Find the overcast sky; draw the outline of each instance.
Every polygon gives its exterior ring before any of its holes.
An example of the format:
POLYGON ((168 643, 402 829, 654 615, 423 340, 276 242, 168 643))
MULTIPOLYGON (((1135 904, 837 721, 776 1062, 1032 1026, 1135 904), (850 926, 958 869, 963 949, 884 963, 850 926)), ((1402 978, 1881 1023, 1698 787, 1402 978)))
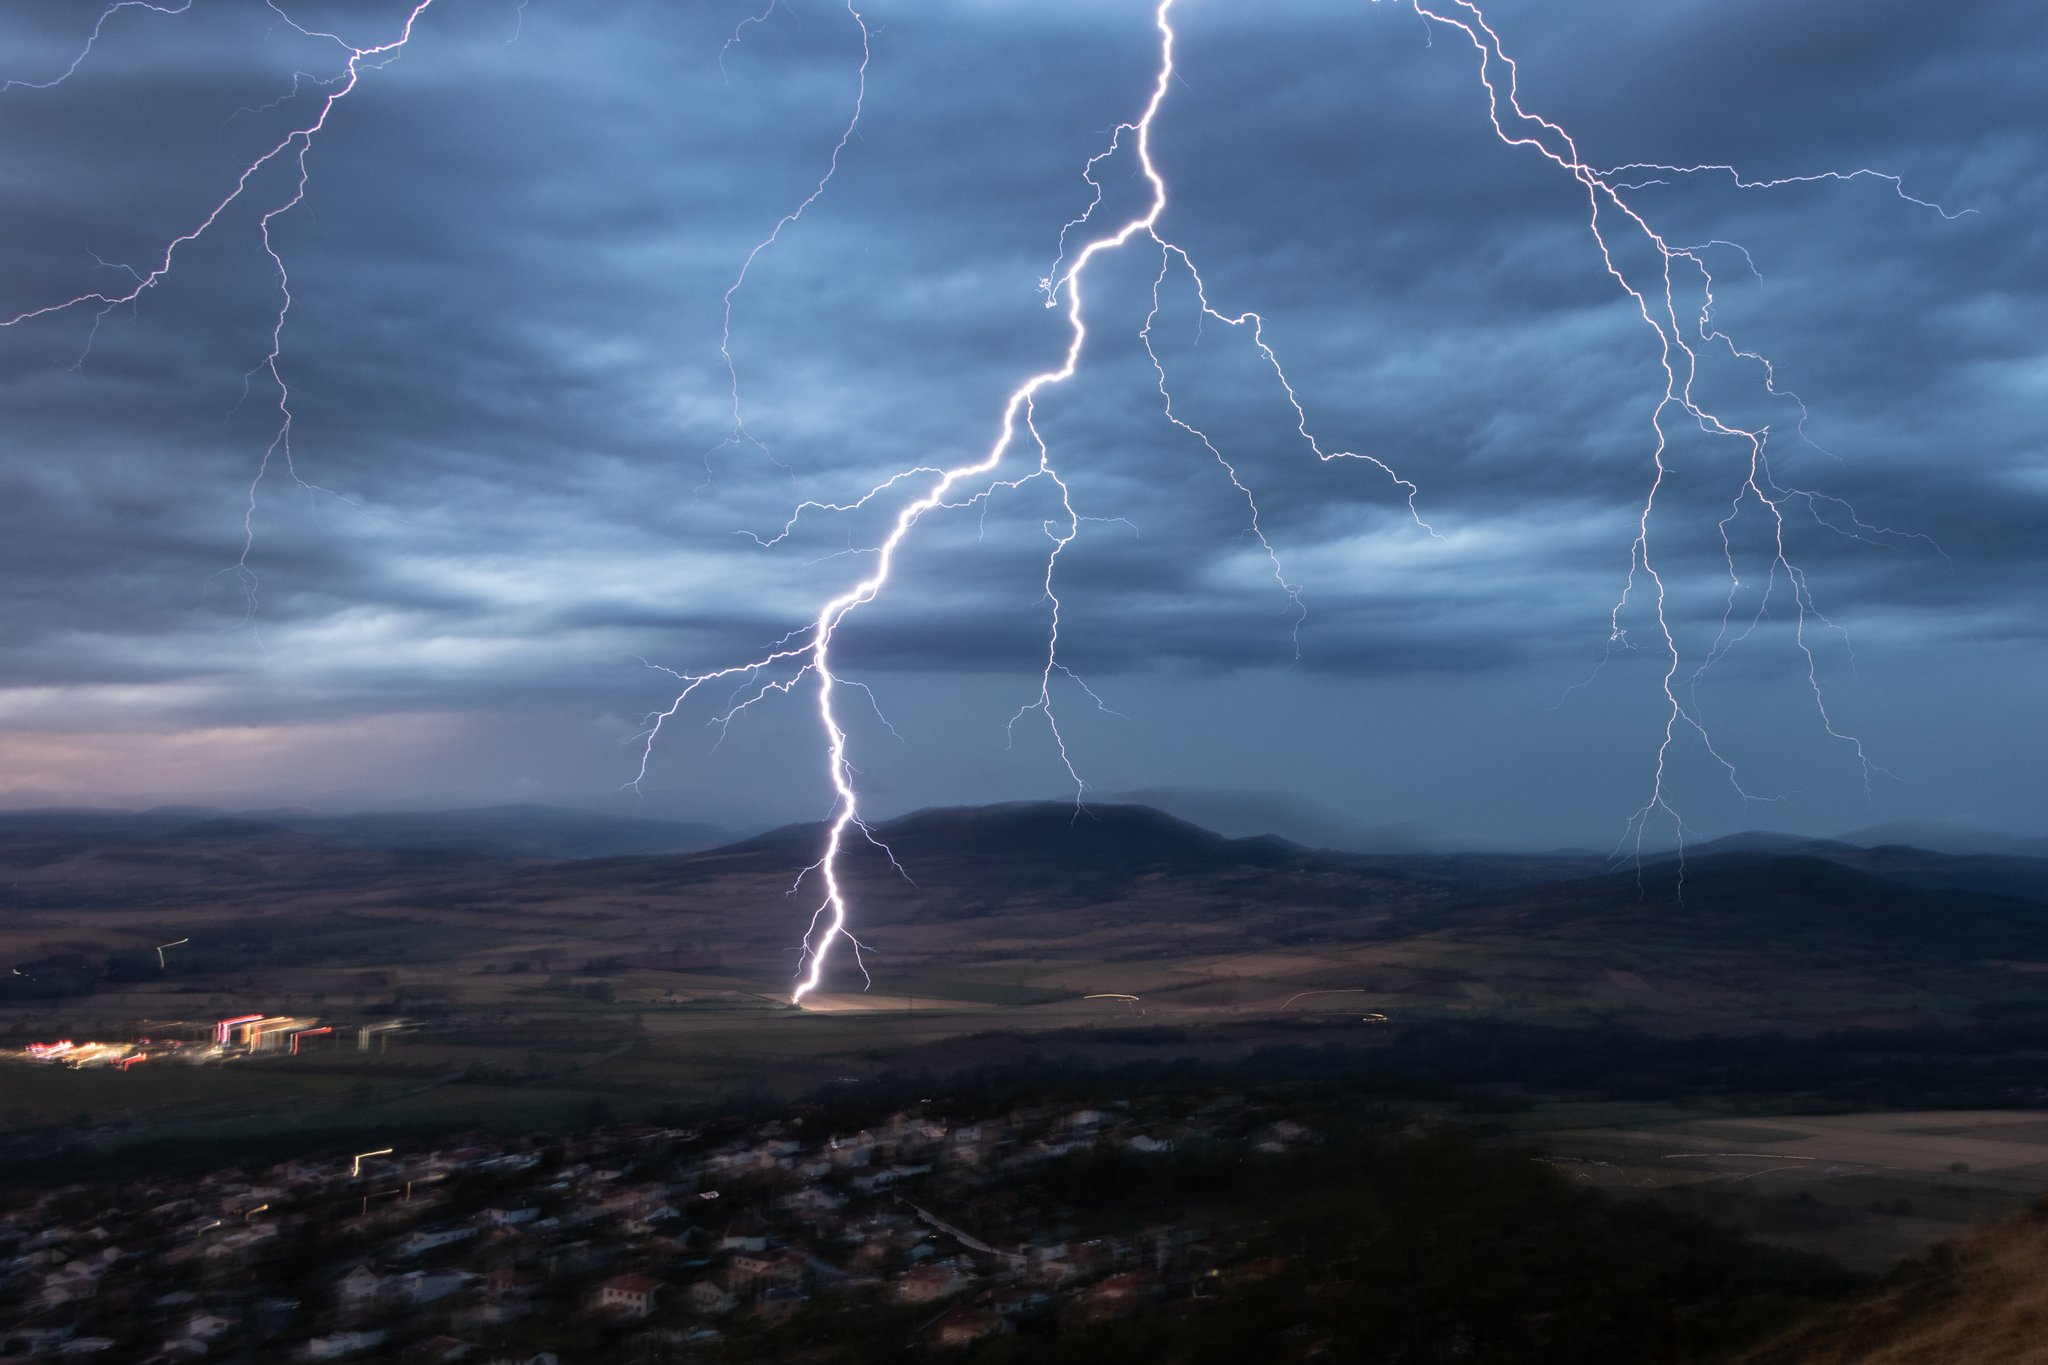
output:
MULTIPOLYGON (((1159 53, 1149 0, 862 0, 873 47, 862 117, 825 192, 756 259, 732 302, 731 346, 749 440, 734 441, 721 302, 752 248, 813 190, 854 108, 863 34, 838 0, 759 4, 434 0, 406 49, 337 103, 310 152, 304 202, 271 224, 293 298, 278 366, 293 391, 292 475, 275 456, 246 509, 279 413, 264 361, 281 296, 258 219, 292 194, 291 160, 273 162, 133 307, 65 310, 2 329, 0 801, 10 805, 575 803, 739 823, 823 816, 831 796, 809 684, 714 728, 730 688, 677 714, 632 796, 644 718, 674 696, 668 676, 751 658, 873 567, 871 548, 916 484, 762 549, 799 501, 850 502, 894 469, 971 461, 990 446, 1006 393, 1061 357, 1066 321, 1039 294, 1065 224, 1090 203, 1082 166, 1147 99, 1159 53)), ((1038 422, 1085 522, 1059 564, 1063 660, 1103 702, 1061 677, 1053 689, 1074 766, 1099 791, 1185 785, 1288 791, 1371 821, 1419 820, 1486 840, 1612 842, 1652 794, 1669 668, 1643 574, 1611 630, 1655 468, 1659 338, 1604 266, 1582 184, 1494 133, 1472 43, 1395 0, 1179 0, 1179 64, 1155 130, 1172 197, 1159 229, 1198 262, 1218 310, 1257 309, 1323 449, 1369 453, 1415 484, 1423 530, 1377 468, 1316 458, 1246 330, 1202 322, 1184 274, 1169 274, 1153 336, 1180 408, 1238 468, 1301 609, 1282 590, 1218 461, 1167 418, 1140 337, 1162 256, 1142 238, 1088 266, 1089 343, 1077 378, 1042 395, 1038 422)), ((1902 817, 2043 828, 2048 349, 2048 111, 2038 72, 2048 12, 2035 3, 1499 0, 1487 6, 1529 109, 1570 130, 1588 165, 1732 163, 1757 180, 1871 168, 1892 175, 1749 189, 1710 173, 1626 192, 1649 226, 1714 271, 1712 328, 1775 369, 1698 340, 1699 271, 1674 271, 1674 305, 1706 359, 1696 393, 1730 424, 1763 428, 1793 576, 1773 561, 1773 521, 1742 489, 1751 449, 1676 412, 1648 542, 1680 653, 1676 687, 1720 758, 1685 724, 1666 760, 1670 801, 1702 836, 1750 826, 1825 833, 1902 817)), ((121 291, 230 191, 241 168, 318 110, 344 54, 251 0, 195 0, 183 14, 119 8, 73 75, 100 4, 13 6, 0 16, 1 316, 121 291)), ((1049 615, 1041 584, 1058 491, 1041 481, 919 524, 885 593, 839 636, 852 755, 876 811, 1072 792, 1041 716, 1004 723, 1035 698, 1049 615)), ((301 25, 368 47, 396 33, 400 4, 283 4, 301 25)), ((1130 151, 1100 163, 1103 225, 1143 207, 1130 151)), ((1638 284, 1660 278, 1641 233, 1613 235, 1617 267, 1638 284)))

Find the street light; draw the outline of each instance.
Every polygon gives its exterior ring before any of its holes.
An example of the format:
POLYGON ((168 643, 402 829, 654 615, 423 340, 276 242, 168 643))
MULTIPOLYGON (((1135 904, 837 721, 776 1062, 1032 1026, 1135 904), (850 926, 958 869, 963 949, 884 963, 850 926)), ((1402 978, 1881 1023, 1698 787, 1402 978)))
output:
POLYGON ((356 1154, 353 1159, 351 1174, 352 1178, 360 1176, 361 1163, 365 1158, 393 1154, 395 1148, 387 1148, 356 1154))

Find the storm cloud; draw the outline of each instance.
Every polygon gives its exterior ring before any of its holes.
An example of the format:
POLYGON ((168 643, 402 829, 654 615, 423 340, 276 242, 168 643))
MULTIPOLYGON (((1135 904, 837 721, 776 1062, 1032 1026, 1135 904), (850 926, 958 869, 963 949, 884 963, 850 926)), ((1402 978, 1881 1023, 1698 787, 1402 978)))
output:
MULTIPOLYGON (((860 574, 895 505, 814 517, 766 549, 799 501, 848 502, 898 468, 959 462, 989 447, 1006 393, 1061 355, 1064 319, 1040 295, 1062 227, 1090 202, 1080 168, 1143 103, 1157 54, 1150 3, 874 2, 865 111, 828 190, 751 265, 731 313, 744 436, 719 348, 725 295, 754 245, 814 188, 854 103, 862 35, 844 6, 437 0, 402 55, 365 73, 310 151, 305 201, 272 226, 292 294, 279 368, 292 388, 291 465, 263 463, 280 397, 261 367, 281 297, 257 216, 291 190, 281 161, 132 307, 72 310, 0 329, 5 622, 0 800, 37 802, 595 800, 634 776, 642 719, 672 696, 666 675, 750 658, 860 574)), ((1615 618, 1652 474, 1659 348, 1588 233, 1585 189, 1543 159, 1493 136, 1472 46, 1398 3, 1181 1, 1178 72, 1156 128, 1172 198, 1161 229, 1195 258, 1219 310, 1258 310, 1324 449, 1369 453, 1418 487, 1416 503, 1370 463, 1316 460, 1247 331, 1202 320, 1185 277, 1169 273, 1153 335, 1178 405, 1240 472, 1301 608, 1284 592, 1216 458, 1168 421, 1140 336, 1162 258, 1142 240, 1090 267, 1086 363, 1037 413, 1085 524, 1061 562, 1062 657, 1103 699, 1060 685, 1075 763, 1096 786, 1237 785, 1297 791, 1374 820, 1418 818, 1501 839, 1611 838, 1644 797, 1661 730, 1663 656, 1642 582, 1615 618)), ((1772 524, 1751 504, 1720 541, 1748 448, 1676 423, 1652 531, 1689 693, 1757 802, 1741 799, 1714 757, 1682 735, 1674 788, 1701 832, 1753 824, 1822 831, 1906 816, 2038 829, 2048 814, 2035 700, 2048 676, 2048 461, 2041 410, 2048 393, 2048 129, 2034 65, 2048 38, 2041 7, 1503 0, 1487 7, 1531 109, 1570 128, 1588 163, 1734 164, 1757 180, 1876 168, 1878 176, 1743 190, 1725 175, 1657 176, 1632 202, 1715 269, 1713 322, 1775 370, 1722 354, 1702 379, 1722 411, 1763 426, 1803 587, 1771 569, 1772 524)), ((198 220, 339 72, 338 49, 244 0, 199 0, 183 15, 121 10, 69 81, 0 92, 9 227, 0 316, 122 284, 198 220)), ((855 715, 856 754, 886 808, 1057 792, 1065 778, 1030 703, 1046 643, 1041 583, 1053 491, 1040 481, 921 525, 887 594, 848 625, 837 656, 896 729, 855 715)), ((637 801, 705 819, 811 817, 828 797, 809 704, 789 698, 714 727, 723 694, 667 732, 637 801)), ((44 82, 76 56, 100 7, 65 3, 0 16, 1 81, 44 82)), ((304 27, 380 42, 402 5, 284 5, 304 27)), ((1129 155, 1102 163, 1105 216, 1142 202, 1129 155)))

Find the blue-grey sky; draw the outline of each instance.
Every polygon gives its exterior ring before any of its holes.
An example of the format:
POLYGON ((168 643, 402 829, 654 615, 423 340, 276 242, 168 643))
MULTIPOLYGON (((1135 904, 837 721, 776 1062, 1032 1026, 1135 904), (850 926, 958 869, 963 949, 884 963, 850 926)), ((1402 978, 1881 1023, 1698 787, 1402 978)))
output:
MULTIPOLYGON (((673 692, 642 660, 689 672, 749 658, 863 573, 895 503, 813 520, 764 550, 797 501, 849 501, 898 467, 960 463, 988 448, 1006 393, 1060 358, 1065 323, 1039 295, 1063 225, 1090 201, 1081 168, 1145 102, 1157 56, 1150 0, 872 0, 865 112, 826 191, 758 257, 733 302, 731 347, 752 442, 732 442, 721 302, 751 248, 813 189, 853 109, 862 36, 842 2, 434 0, 405 51, 338 103, 309 155, 305 201, 271 226, 292 290, 279 365, 294 395, 293 481, 275 458, 255 493, 248 581, 238 572, 250 486, 275 428, 277 393, 261 368, 280 297, 257 217, 292 189, 278 162, 132 307, 64 312, 1 329, 0 803, 434 804, 546 799, 740 823, 823 815, 830 797, 812 702, 803 688, 711 729, 717 703, 681 711, 630 798, 643 719, 673 692)), ((1055 682, 1072 761, 1098 790, 1205 785, 1288 791, 1375 822, 1417 819, 1484 840, 1612 840, 1651 793, 1667 668, 1642 576, 1609 639, 1653 465, 1658 339, 1604 268, 1581 185, 1492 131, 1472 45, 1396 0, 1179 0, 1179 68, 1156 124, 1155 155, 1173 190, 1160 230, 1193 254, 1221 311, 1257 310, 1324 448, 1371 453, 1412 481, 1432 538, 1370 465, 1317 461, 1248 336, 1200 317, 1184 281, 1169 281, 1154 334, 1182 410, 1237 466, 1303 608, 1299 624, 1215 459, 1167 420, 1139 338, 1160 253, 1142 240, 1089 266, 1084 364, 1037 412, 1085 524, 1060 565, 1064 660, 1103 700, 1055 682)), ((1754 826, 1822 832, 1906 817, 2043 828, 2048 349, 2048 120, 2037 69, 2048 12, 2022 1, 1791 6, 1759 0, 1497 0, 1484 8, 1519 68, 1523 104, 1571 130, 1590 165, 1732 163, 1759 180, 1876 168, 1932 210, 1873 177, 1748 190, 1707 174, 1631 192, 1646 220, 1715 270, 1713 323, 1776 370, 1719 352, 1699 388, 1720 413, 1770 431, 1769 466, 1785 497, 1788 580, 1753 501, 1731 525, 1734 589, 1717 528, 1740 489, 1748 446, 1676 419, 1650 541, 1681 652, 1681 691, 1746 791, 1685 727, 1669 757, 1670 796, 1701 835, 1754 826)), ((183 14, 121 8, 65 83, 103 5, 54 2, 0 14, 0 191, 7 207, 0 317, 125 283, 226 194, 240 168, 316 107, 341 55, 253 0, 195 0, 183 14)), ((1051 490, 1041 483, 920 524, 885 595, 846 625, 835 656, 897 731, 850 703, 852 755, 877 812, 1070 791, 1033 701, 1048 614, 1040 593, 1051 490)), ((384 42, 404 5, 279 2, 304 28, 384 42)), ((1102 163, 1104 222, 1143 203, 1129 153, 1102 163)), ((1641 238, 1617 239, 1622 268, 1647 279, 1641 238)), ((1698 278, 1678 273, 1677 309, 1699 316, 1698 278)))

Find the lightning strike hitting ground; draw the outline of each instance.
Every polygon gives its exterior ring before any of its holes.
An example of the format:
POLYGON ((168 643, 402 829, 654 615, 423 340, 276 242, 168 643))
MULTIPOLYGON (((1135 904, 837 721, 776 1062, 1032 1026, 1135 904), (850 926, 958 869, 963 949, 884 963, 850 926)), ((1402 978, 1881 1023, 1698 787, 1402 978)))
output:
MULTIPOLYGON (((931 477, 927 490, 900 509, 888 534, 871 551, 876 566, 866 577, 825 603, 812 623, 753 660, 707 673, 675 675, 684 684, 669 705, 650 719, 639 773, 643 777, 662 728, 702 686, 732 683, 756 689, 719 717, 719 724, 771 693, 788 693, 801 679, 816 679, 819 721, 826 740, 828 774, 836 797, 821 858, 798 878, 818 873, 824 890, 802 943, 802 963, 792 997, 796 1002, 819 988, 835 941, 847 935, 848 907, 840 855, 853 831, 874 842, 864 818, 835 694, 842 681, 832 672, 831 653, 837 628, 888 585, 900 546, 927 512, 970 506, 1034 480, 1045 479, 1058 489, 1064 520, 1049 524, 1044 593, 1050 612, 1048 644, 1037 697, 1020 709, 1010 726, 1034 711, 1042 716, 1080 800, 1087 788, 1073 762, 1052 704, 1055 675, 1075 681, 1099 706, 1102 700, 1059 659, 1060 600, 1054 588, 1058 560, 1077 535, 1081 519, 1034 420, 1038 396, 1075 375, 1088 337, 1082 285, 1089 264, 1100 256, 1142 237, 1161 254, 1160 281, 1177 265, 1192 281, 1203 317, 1249 332, 1253 345, 1271 369, 1297 416, 1296 432, 1321 461, 1360 460, 1377 468, 1403 490, 1411 514, 1426 533, 1429 529, 1414 512, 1418 488, 1374 455, 1323 448, 1256 312, 1229 315, 1213 307, 1193 259, 1157 230, 1168 201, 1168 188, 1151 155, 1151 130, 1174 80, 1174 31, 1169 18, 1175 0, 1160 0, 1154 15, 1161 55, 1150 98, 1137 118, 1114 128, 1108 147, 1086 162, 1082 175, 1095 194, 1084 212, 1061 230, 1055 267, 1041 283, 1048 309, 1065 305, 1070 340, 1060 366, 1029 376, 1006 399, 995 440, 979 459, 949 468, 898 473, 850 505, 804 504, 797 513, 864 505, 912 477, 931 477), (1095 170, 1128 145, 1151 195, 1143 213, 1088 239, 1069 258, 1068 239, 1090 228, 1104 195, 1095 170), (994 478, 1019 440, 1021 428, 1037 453, 1036 466, 1016 479, 994 478), (758 682, 768 670, 793 667, 789 678, 758 682)), ((1166 417, 1212 453, 1248 506, 1253 531, 1266 551, 1280 586, 1299 612, 1300 600, 1258 522, 1257 505, 1231 465, 1205 434, 1176 415, 1163 366, 1150 342, 1157 303, 1140 334, 1157 373, 1166 417)))
MULTIPOLYGON (((1901 201, 1951 219, 1962 215, 1908 193, 1899 177, 1867 168, 1752 180, 1728 164, 1590 166, 1565 128, 1522 107, 1517 67, 1473 0, 1406 0, 1426 26, 1462 36, 1474 51, 1491 129, 1505 146, 1533 151, 1584 189, 1589 230, 1607 272, 1654 335, 1664 381, 1651 406, 1651 474, 1608 625, 1609 653, 1634 649, 1624 618, 1646 598, 1661 667, 1662 723, 1647 793, 1622 836, 1639 854, 1649 824, 1667 820, 1682 842, 1688 831, 1668 785, 1680 745, 1695 745, 1749 801, 1734 764, 1713 741, 1696 688, 1714 664, 1761 627, 1776 596, 1791 600, 1793 633, 1821 731, 1851 753, 1867 784, 1875 767, 1861 742, 1831 716, 1809 632, 1835 630, 1787 549, 1787 513, 1797 508, 1834 533, 1887 545, 1924 538, 1865 522, 1841 499, 1779 481, 1769 459, 1770 427, 1720 413, 1697 393, 1704 355, 1756 374, 1762 393, 1795 408, 1802 437, 1806 405, 1779 385, 1770 359, 1740 344, 1717 324, 1712 253, 1749 254, 1732 242, 1677 243, 1660 232, 1637 200, 1650 188, 1712 175, 1745 192, 1821 182, 1886 184, 1901 201), (1718 631, 1705 649, 1684 648, 1672 616, 1658 522, 1673 424, 1686 422, 1734 451, 1717 529, 1729 584, 1718 631), (1754 613, 1742 620, 1735 526, 1760 517, 1771 549, 1754 613), (1649 252, 1650 269, 1629 266, 1614 245, 1624 237, 1649 252)), ((1087 523, 1122 519, 1083 515, 1037 422, 1039 400, 1077 375, 1091 333, 1083 288, 1094 261, 1134 245, 1158 254, 1149 310, 1134 331, 1154 371, 1161 418, 1211 457, 1245 508, 1247 534, 1258 542, 1291 613, 1297 644, 1308 610, 1263 523, 1254 493, 1225 449, 1180 411, 1154 335, 1178 288, 1185 288, 1199 322, 1216 322, 1246 340, 1291 406, 1295 436, 1318 461, 1366 463, 1395 486, 1420 535, 1437 535, 1419 511, 1420 488, 1374 454, 1325 447, 1258 314, 1216 307, 1193 257, 1162 230, 1170 189, 1153 156, 1152 133, 1176 78, 1173 0, 1155 0, 1158 61, 1147 100, 1080 169, 1091 200, 1058 234, 1054 264, 1040 283, 1046 308, 1063 311, 1067 343, 1056 364, 1028 375, 1006 395, 989 446, 958 464, 901 469, 849 502, 801 502, 778 533, 755 540, 774 547, 808 517, 899 503, 882 539, 864 549, 866 574, 820 604, 813 618, 751 659, 705 672, 669 671, 680 685, 646 726, 638 773, 644 778, 663 728, 706 689, 730 689, 718 727, 766 698, 813 687, 833 805, 820 856, 796 881, 817 877, 822 891, 803 938, 794 1001, 819 989, 842 937, 857 958, 842 858, 854 837, 876 842, 864 819, 842 711, 843 691, 867 689, 833 669, 838 630, 890 586, 901 546, 929 513, 973 508, 1034 483, 1055 491, 1060 510, 1044 523, 1047 636, 1035 693, 1009 721, 1041 717, 1080 801, 1088 791, 1055 713, 1054 689, 1069 682, 1099 707, 1107 704, 1061 659, 1060 559, 1087 523), (1147 192, 1142 210, 1109 227, 1096 222, 1106 198, 1099 170, 1119 158, 1131 160, 1147 192)), ((82 309, 93 315, 85 351, 108 313, 137 302, 171 274, 184 249, 248 212, 278 295, 267 349, 245 376, 275 390, 277 424, 250 483, 238 569, 256 606, 252 554, 258 490, 274 461, 302 485, 292 460, 293 399, 280 361, 294 297, 272 225, 305 201, 312 147, 340 102, 355 91, 364 73, 400 56, 433 0, 413 0, 394 36, 367 46, 297 23, 276 0, 264 0, 282 27, 334 48, 339 62, 329 78, 307 77, 258 113, 309 103, 309 111, 236 173, 208 210, 142 266, 119 266, 127 281, 0 317, 0 329, 82 309)), ((814 187, 752 246, 723 295, 719 348, 730 390, 730 428, 721 445, 758 443, 746 427, 733 345, 735 307, 755 262, 826 193, 861 125, 874 36, 855 0, 841 0, 861 39, 853 108, 814 187)), ((89 59, 104 30, 128 9, 174 17, 192 4, 120 0, 103 8, 68 66, 0 82, 0 93, 20 98, 65 82, 89 59)), ((772 0, 735 29, 719 59, 782 5, 772 0)))
MULTIPOLYGON (((1719 346, 1735 361, 1759 368, 1767 394, 1804 405, 1777 387, 1770 360, 1741 347, 1714 323, 1714 279, 1705 252, 1732 243, 1672 244, 1623 196, 1671 176, 1724 173, 1745 191, 1818 181, 1882 180, 1907 202, 1957 216, 1907 193, 1898 177, 1867 169, 1753 181, 1728 166, 1680 167, 1642 163, 1600 170, 1588 165, 1565 129, 1521 107, 1515 64, 1472 0, 1409 0, 1421 19, 1464 35, 1476 51, 1492 129, 1507 146, 1531 148, 1585 187, 1592 235, 1606 269, 1656 336, 1665 382, 1651 412, 1653 477, 1639 512, 1621 592, 1609 615, 1609 648, 1633 649, 1622 618, 1646 580, 1664 666, 1659 686, 1666 706, 1647 799, 1628 820, 1621 844, 1640 854, 1648 823, 1662 816, 1673 825, 1682 849, 1687 829, 1667 787, 1676 744, 1690 734, 1745 800, 1762 800, 1742 787, 1735 764, 1718 749, 1696 703, 1697 683, 1715 661, 1759 627, 1782 580, 1795 606, 1794 634, 1819 722, 1827 735, 1851 749, 1867 784, 1874 767, 1860 740, 1838 729, 1828 710, 1808 630, 1836 628, 1818 610, 1807 578, 1788 556, 1785 540, 1786 505, 1797 502, 1827 528, 1857 537, 1891 539, 1901 533, 1867 525, 1837 499, 1776 482, 1766 452, 1769 430, 1722 418, 1694 395, 1704 346, 1719 346), (1667 474, 1667 416, 1675 409, 1709 435, 1739 443, 1743 453, 1719 530, 1730 584, 1720 632, 1691 671, 1671 619, 1651 525, 1667 474), (1739 628, 1735 616, 1742 581, 1729 529, 1753 504, 1767 520, 1775 548, 1754 617, 1739 628), (1608 236, 1613 227, 1640 234, 1662 265, 1655 279, 1639 280, 1619 263, 1608 236), (1703 297, 1689 337, 1679 300, 1688 276, 1703 297), (1848 516, 1846 529, 1822 514, 1823 506, 1848 516)), ((820 986, 836 939, 851 936, 841 854, 854 832, 870 842, 839 709, 831 655, 837 630, 889 585, 898 550, 926 513, 972 505, 1040 478, 1057 487, 1063 516, 1049 523, 1044 593, 1051 618, 1037 696, 1012 716, 1010 727, 1034 711, 1042 716, 1080 802, 1087 792, 1053 710, 1055 676, 1073 680, 1098 706, 1104 703, 1060 659, 1057 566, 1083 521, 1034 421, 1038 397, 1075 376, 1089 334, 1081 287, 1090 262, 1141 237, 1160 253, 1151 306, 1137 334, 1155 372, 1164 418, 1205 448, 1245 503, 1249 525, 1293 611, 1297 651, 1306 608, 1263 527, 1253 492, 1208 434, 1176 412, 1169 376, 1152 341, 1169 278, 1184 273, 1202 318, 1245 330, 1293 409, 1297 434, 1319 461, 1364 460, 1396 483, 1418 528, 1436 535, 1417 510, 1418 487, 1373 455, 1323 448, 1256 312, 1227 313, 1214 306, 1193 258, 1160 232, 1169 188, 1150 151, 1152 131, 1175 76, 1173 0, 1160 0, 1154 12, 1160 55, 1149 100, 1081 170, 1092 199, 1060 232, 1054 266, 1040 282, 1047 308, 1065 306, 1070 338, 1061 365, 1032 375, 1009 393, 993 444, 976 460, 944 469, 902 470, 849 503, 804 502, 765 547, 784 539, 806 514, 861 509, 914 480, 929 480, 922 494, 905 503, 872 553, 872 572, 822 606, 814 620, 753 660, 705 673, 674 673, 683 686, 647 726, 638 782, 663 728, 703 686, 751 687, 713 722, 722 727, 757 701, 813 680, 834 804, 821 855, 796 881, 818 873, 824 890, 803 938, 795 1002, 820 986), (1128 149, 1151 193, 1143 213, 1088 237, 1105 197, 1097 168, 1128 149), (995 477, 1017 446, 1021 427, 1036 454, 1035 466, 1016 478, 995 477)), ((823 181, 776 233, 819 198, 854 127, 849 125, 823 181)), ((730 374, 731 297, 745 277, 745 267, 727 296, 721 352, 730 374)), ((744 438, 734 374, 733 439, 744 438)), ((776 238, 773 233, 747 257, 747 265, 776 238)), ((862 94, 868 55, 863 23, 862 94)))

